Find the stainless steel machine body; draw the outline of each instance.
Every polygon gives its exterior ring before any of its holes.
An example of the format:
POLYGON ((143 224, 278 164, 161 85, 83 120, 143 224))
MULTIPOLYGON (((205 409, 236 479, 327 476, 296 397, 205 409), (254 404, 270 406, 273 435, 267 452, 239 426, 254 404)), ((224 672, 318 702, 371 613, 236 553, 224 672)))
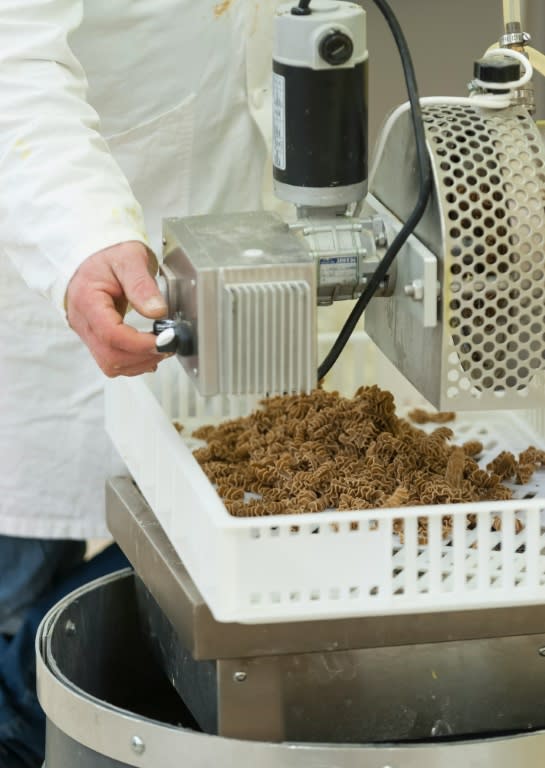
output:
POLYGON ((316 378, 316 320, 315 313, 316 273, 313 256, 291 233, 287 225, 272 213, 251 213, 166 220, 164 229, 165 257, 162 268, 171 312, 187 330, 188 348, 182 358, 187 370, 203 395, 213 394, 219 391, 241 394, 250 392, 281 393, 286 389, 307 390, 314 386, 316 378))

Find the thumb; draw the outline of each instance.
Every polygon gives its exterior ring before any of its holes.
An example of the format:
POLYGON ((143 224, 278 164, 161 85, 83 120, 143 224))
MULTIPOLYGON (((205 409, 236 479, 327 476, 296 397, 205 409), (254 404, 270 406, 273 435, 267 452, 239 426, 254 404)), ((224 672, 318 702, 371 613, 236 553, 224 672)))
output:
POLYGON ((164 299, 157 286, 156 282, 150 274, 149 255, 147 250, 143 245, 134 244, 128 253, 123 254, 123 258, 117 259, 113 269, 128 301, 138 313, 149 318, 158 318, 167 314, 168 308, 164 299))

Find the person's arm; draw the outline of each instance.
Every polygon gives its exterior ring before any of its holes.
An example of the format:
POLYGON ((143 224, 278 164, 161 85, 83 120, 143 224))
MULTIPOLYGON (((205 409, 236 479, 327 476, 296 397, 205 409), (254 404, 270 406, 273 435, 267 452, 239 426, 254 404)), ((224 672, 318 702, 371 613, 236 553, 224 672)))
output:
POLYGON ((99 131, 99 117, 86 100, 86 77, 69 46, 69 35, 82 22, 83 0, 0 0, 0 245, 30 287, 49 298, 68 318, 69 322, 89 347, 102 369, 109 375, 134 374, 153 368, 158 360, 153 337, 125 326, 122 319, 127 299, 147 317, 160 317, 167 309, 148 271, 149 255, 141 210, 99 131))

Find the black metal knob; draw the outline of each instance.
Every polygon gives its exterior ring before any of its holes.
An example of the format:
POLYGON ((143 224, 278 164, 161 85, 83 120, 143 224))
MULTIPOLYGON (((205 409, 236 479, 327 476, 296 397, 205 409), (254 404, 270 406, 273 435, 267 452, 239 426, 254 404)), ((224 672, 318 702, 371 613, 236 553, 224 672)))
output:
POLYGON ((517 81, 520 77, 520 63, 510 56, 488 56, 474 62, 474 77, 486 83, 502 84, 517 81))
POLYGON ((298 5, 292 8, 291 11, 292 15, 300 16, 304 16, 311 15, 312 11, 309 6, 311 0, 299 0, 298 5))
POLYGON ((164 353, 175 353, 183 357, 188 357, 194 354, 195 350, 194 336, 191 324, 187 321, 182 320, 162 319, 154 322, 153 331, 157 338, 156 346, 158 351, 164 353))
POLYGON ((348 62, 353 55, 354 47, 352 39, 346 33, 336 30, 332 31, 322 39, 319 49, 320 55, 324 61, 333 66, 339 66, 348 62))
POLYGON ((186 321, 181 321, 178 325, 177 329, 178 347, 177 353, 183 357, 189 357, 195 354, 195 344, 193 330, 190 322, 186 321))

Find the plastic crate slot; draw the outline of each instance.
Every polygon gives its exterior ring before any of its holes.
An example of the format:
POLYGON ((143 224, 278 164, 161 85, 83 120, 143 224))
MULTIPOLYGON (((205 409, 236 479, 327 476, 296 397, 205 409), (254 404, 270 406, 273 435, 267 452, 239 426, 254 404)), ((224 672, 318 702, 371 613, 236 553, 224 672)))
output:
POLYGON ((298 535, 300 533, 300 529, 299 526, 290 526, 289 530, 289 534, 292 536, 298 535))
POLYGON ((318 601, 321 599, 321 595, 320 590, 312 590, 310 593, 310 600, 313 601, 318 601))
POLYGON ((369 589, 369 595, 371 596, 375 596, 379 595, 380 589, 378 585, 375 585, 369 589))

